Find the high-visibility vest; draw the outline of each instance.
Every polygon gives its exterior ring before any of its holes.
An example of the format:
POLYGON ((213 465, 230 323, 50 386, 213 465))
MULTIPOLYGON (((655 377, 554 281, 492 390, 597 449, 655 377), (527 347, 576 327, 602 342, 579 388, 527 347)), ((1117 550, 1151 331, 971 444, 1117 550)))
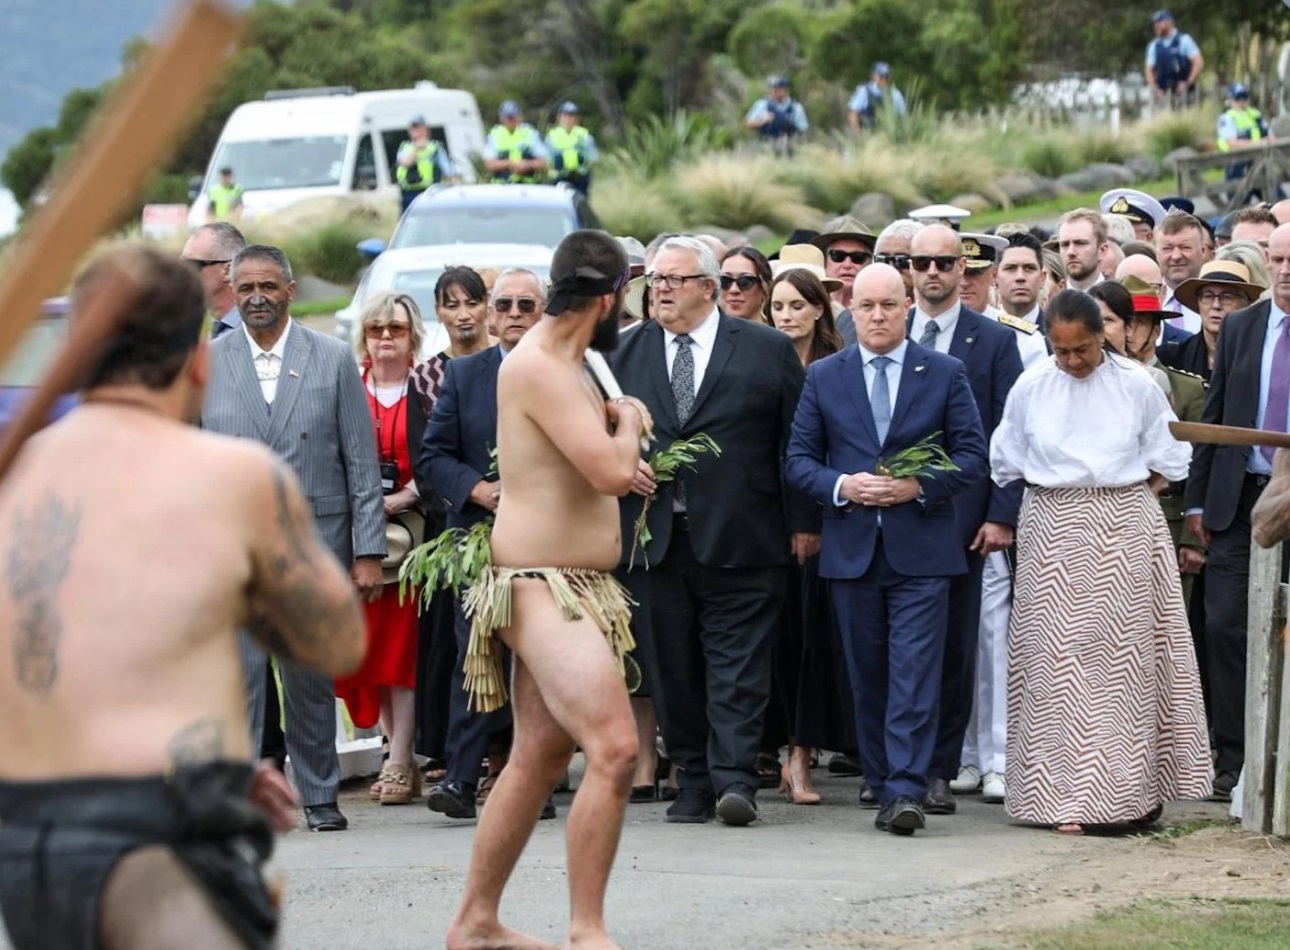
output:
POLYGON ((225 185, 217 182, 210 188, 209 195, 214 215, 219 218, 227 217, 234 206, 239 203, 244 189, 238 184, 225 185))
MULTIPOLYGON (((1263 136, 1265 129, 1260 111, 1253 107, 1248 107, 1242 110, 1228 109, 1225 113, 1233 122, 1237 131, 1237 137, 1244 140, 1259 141, 1263 136)), ((1225 152, 1230 151, 1230 145, 1226 139, 1219 139, 1218 144, 1219 150, 1225 152)))
MULTIPOLYGON (((535 129, 529 124, 519 124, 513 132, 499 123, 489 132, 489 140, 496 151, 498 157, 515 161, 531 159, 535 156, 536 146, 540 145, 540 139, 535 129)), ((507 172, 493 174, 493 182, 528 183, 535 183, 542 180, 542 174, 521 175, 507 172)))
POLYGON ((442 172, 437 160, 439 149, 439 143, 432 139, 418 149, 412 141, 406 140, 400 145, 397 155, 398 164, 396 174, 396 180, 402 190, 407 191, 423 190, 442 180, 442 172), (402 159, 410 152, 415 152, 416 160, 413 166, 402 165, 402 159), (411 174, 415 169, 416 175, 411 174))
POLYGON ((568 131, 560 125, 549 130, 548 137, 549 148, 552 153, 552 167, 555 177, 572 174, 585 168, 585 150, 590 134, 585 127, 577 126, 568 131))

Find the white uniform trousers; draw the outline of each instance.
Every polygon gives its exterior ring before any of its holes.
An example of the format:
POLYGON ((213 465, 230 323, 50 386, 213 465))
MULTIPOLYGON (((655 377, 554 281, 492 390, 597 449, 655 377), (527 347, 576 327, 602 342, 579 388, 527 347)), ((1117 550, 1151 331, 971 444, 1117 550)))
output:
POLYGON ((995 552, 988 556, 984 566, 977 662, 977 676, 972 714, 968 726, 963 749, 962 764, 976 766, 982 774, 993 772, 1004 775, 1006 766, 1007 724, 1007 682, 1008 630, 1010 618, 1012 580, 1005 552, 995 552))

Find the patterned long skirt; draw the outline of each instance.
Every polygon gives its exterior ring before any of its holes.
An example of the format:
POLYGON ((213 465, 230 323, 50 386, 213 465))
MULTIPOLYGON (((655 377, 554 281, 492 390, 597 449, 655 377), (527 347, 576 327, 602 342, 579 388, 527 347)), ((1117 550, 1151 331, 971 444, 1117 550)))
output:
POLYGON ((1018 563, 1009 635, 1007 809, 1015 819, 1044 824, 1114 824, 1141 818, 1166 801, 1206 798, 1212 792, 1212 775, 1202 695, 1175 555, 1160 504, 1145 484, 1113 489, 1028 489, 1018 527, 1018 563))

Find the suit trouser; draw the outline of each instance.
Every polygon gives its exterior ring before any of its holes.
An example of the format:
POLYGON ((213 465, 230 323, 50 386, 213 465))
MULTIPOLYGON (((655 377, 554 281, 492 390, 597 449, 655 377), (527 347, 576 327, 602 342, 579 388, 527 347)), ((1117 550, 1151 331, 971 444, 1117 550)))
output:
POLYGON ((1008 632, 1011 611, 1012 575, 1007 554, 999 550, 986 557, 983 574, 980 619, 980 637, 977 651, 976 680, 973 707, 963 745, 962 764, 976 766, 983 773, 1005 774, 1006 768, 1008 632))
POLYGON ((832 590, 855 699, 857 734, 865 777, 882 805, 904 795, 920 803, 925 797, 936 737, 942 663, 945 655, 950 577, 911 577, 897 573, 887 561, 881 538, 877 543, 869 570, 859 579, 833 580, 832 590))
POLYGON ((757 790, 756 760, 771 687, 770 656, 787 584, 787 568, 718 568, 701 565, 695 560, 687 531, 674 530, 666 556, 648 570, 636 569, 626 573, 626 584, 638 604, 636 629, 642 648, 639 652, 651 670, 654 706, 669 757, 679 768, 678 785, 719 794, 735 781, 757 790))
MULTIPOLYGON (((333 679, 310 671, 288 659, 278 657, 285 704, 286 748, 291 761, 294 780, 304 807, 337 802, 340 770, 336 744, 336 702, 333 679)), ((247 716, 253 749, 261 749, 265 725, 268 655, 245 630, 237 634, 246 696, 247 716)))
MULTIPOLYGON (((495 732, 508 728, 512 722, 510 703, 490 713, 475 712, 468 709, 469 695, 464 687, 464 660, 468 651, 470 622, 465 616, 458 598, 454 604, 454 629, 457 645, 457 658, 453 668, 446 750, 447 767, 445 779, 474 787, 479 783, 481 763, 488 751, 489 737, 495 732)), ((504 674, 509 681, 510 651, 504 649, 504 674)))
POLYGON ((928 778, 955 779, 961 766, 963 743, 971 716, 976 685, 977 657, 980 629, 982 586, 985 560, 978 552, 966 551, 968 573, 950 578, 949 592, 949 615, 941 673, 939 711, 935 748, 928 778))

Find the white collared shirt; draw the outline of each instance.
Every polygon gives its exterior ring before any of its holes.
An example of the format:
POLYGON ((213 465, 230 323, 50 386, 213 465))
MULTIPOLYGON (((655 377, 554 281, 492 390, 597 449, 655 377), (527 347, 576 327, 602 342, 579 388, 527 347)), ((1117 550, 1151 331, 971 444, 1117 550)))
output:
POLYGON ((288 318, 281 334, 270 350, 266 351, 255 341, 244 321, 242 328, 250 345, 253 362, 253 367, 260 382, 262 393, 267 403, 272 404, 276 395, 279 379, 283 371, 286 343, 294 320, 288 318))
MULTIPOLYGON (((1174 289, 1167 289, 1167 293, 1161 309, 1180 315, 1168 319, 1169 324, 1187 331, 1193 335, 1202 331, 1202 320, 1199 313, 1187 307, 1176 298, 1174 289)), ((1160 334, 1163 339, 1163 323, 1160 334)))
MULTIPOLYGON (((926 314, 920 306, 916 306, 910 332, 908 338, 916 343, 920 341, 929 321, 934 318, 939 328, 934 347, 937 352, 948 354, 953 339, 953 335, 962 307, 961 302, 957 302, 948 310, 933 318, 926 314)), ((895 396, 893 391, 893 405, 895 396)))
MULTIPOLYGON (((908 340, 902 340, 896 348, 886 354, 877 354, 867 349, 861 344, 856 345, 862 359, 864 384, 871 403, 874 385, 878 370, 873 364, 873 360, 879 356, 884 355, 892 361, 885 366, 890 400, 890 407, 894 414, 903 366, 908 347, 908 340)), ((851 503, 841 496, 842 485, 847 475, 843 474, 836 482, 833 497, 834 504, 839 507, 845 507, 851 503)))
POLYGON ((1080 290, 1087 291, 1092 287, 1105 281, 1107 277, 1098 270, 1095 280, 1090 283, 1087 287, 1079 287, 1075 286, 1070 278, 1066 278, 1065 289, 1080 290))
MULTIPOLYGON (((719 323, 719 311, 715 306, 711 312, 689 335, 693 341, 690 345, 694 366, 694 383, 696 396, 703 383, 704 375, 712 354, 719 323)), ((676 354, 680 345, 676 343, 678 334, 664 328, 665 356, 669 380, 670 380, 676 354)))

